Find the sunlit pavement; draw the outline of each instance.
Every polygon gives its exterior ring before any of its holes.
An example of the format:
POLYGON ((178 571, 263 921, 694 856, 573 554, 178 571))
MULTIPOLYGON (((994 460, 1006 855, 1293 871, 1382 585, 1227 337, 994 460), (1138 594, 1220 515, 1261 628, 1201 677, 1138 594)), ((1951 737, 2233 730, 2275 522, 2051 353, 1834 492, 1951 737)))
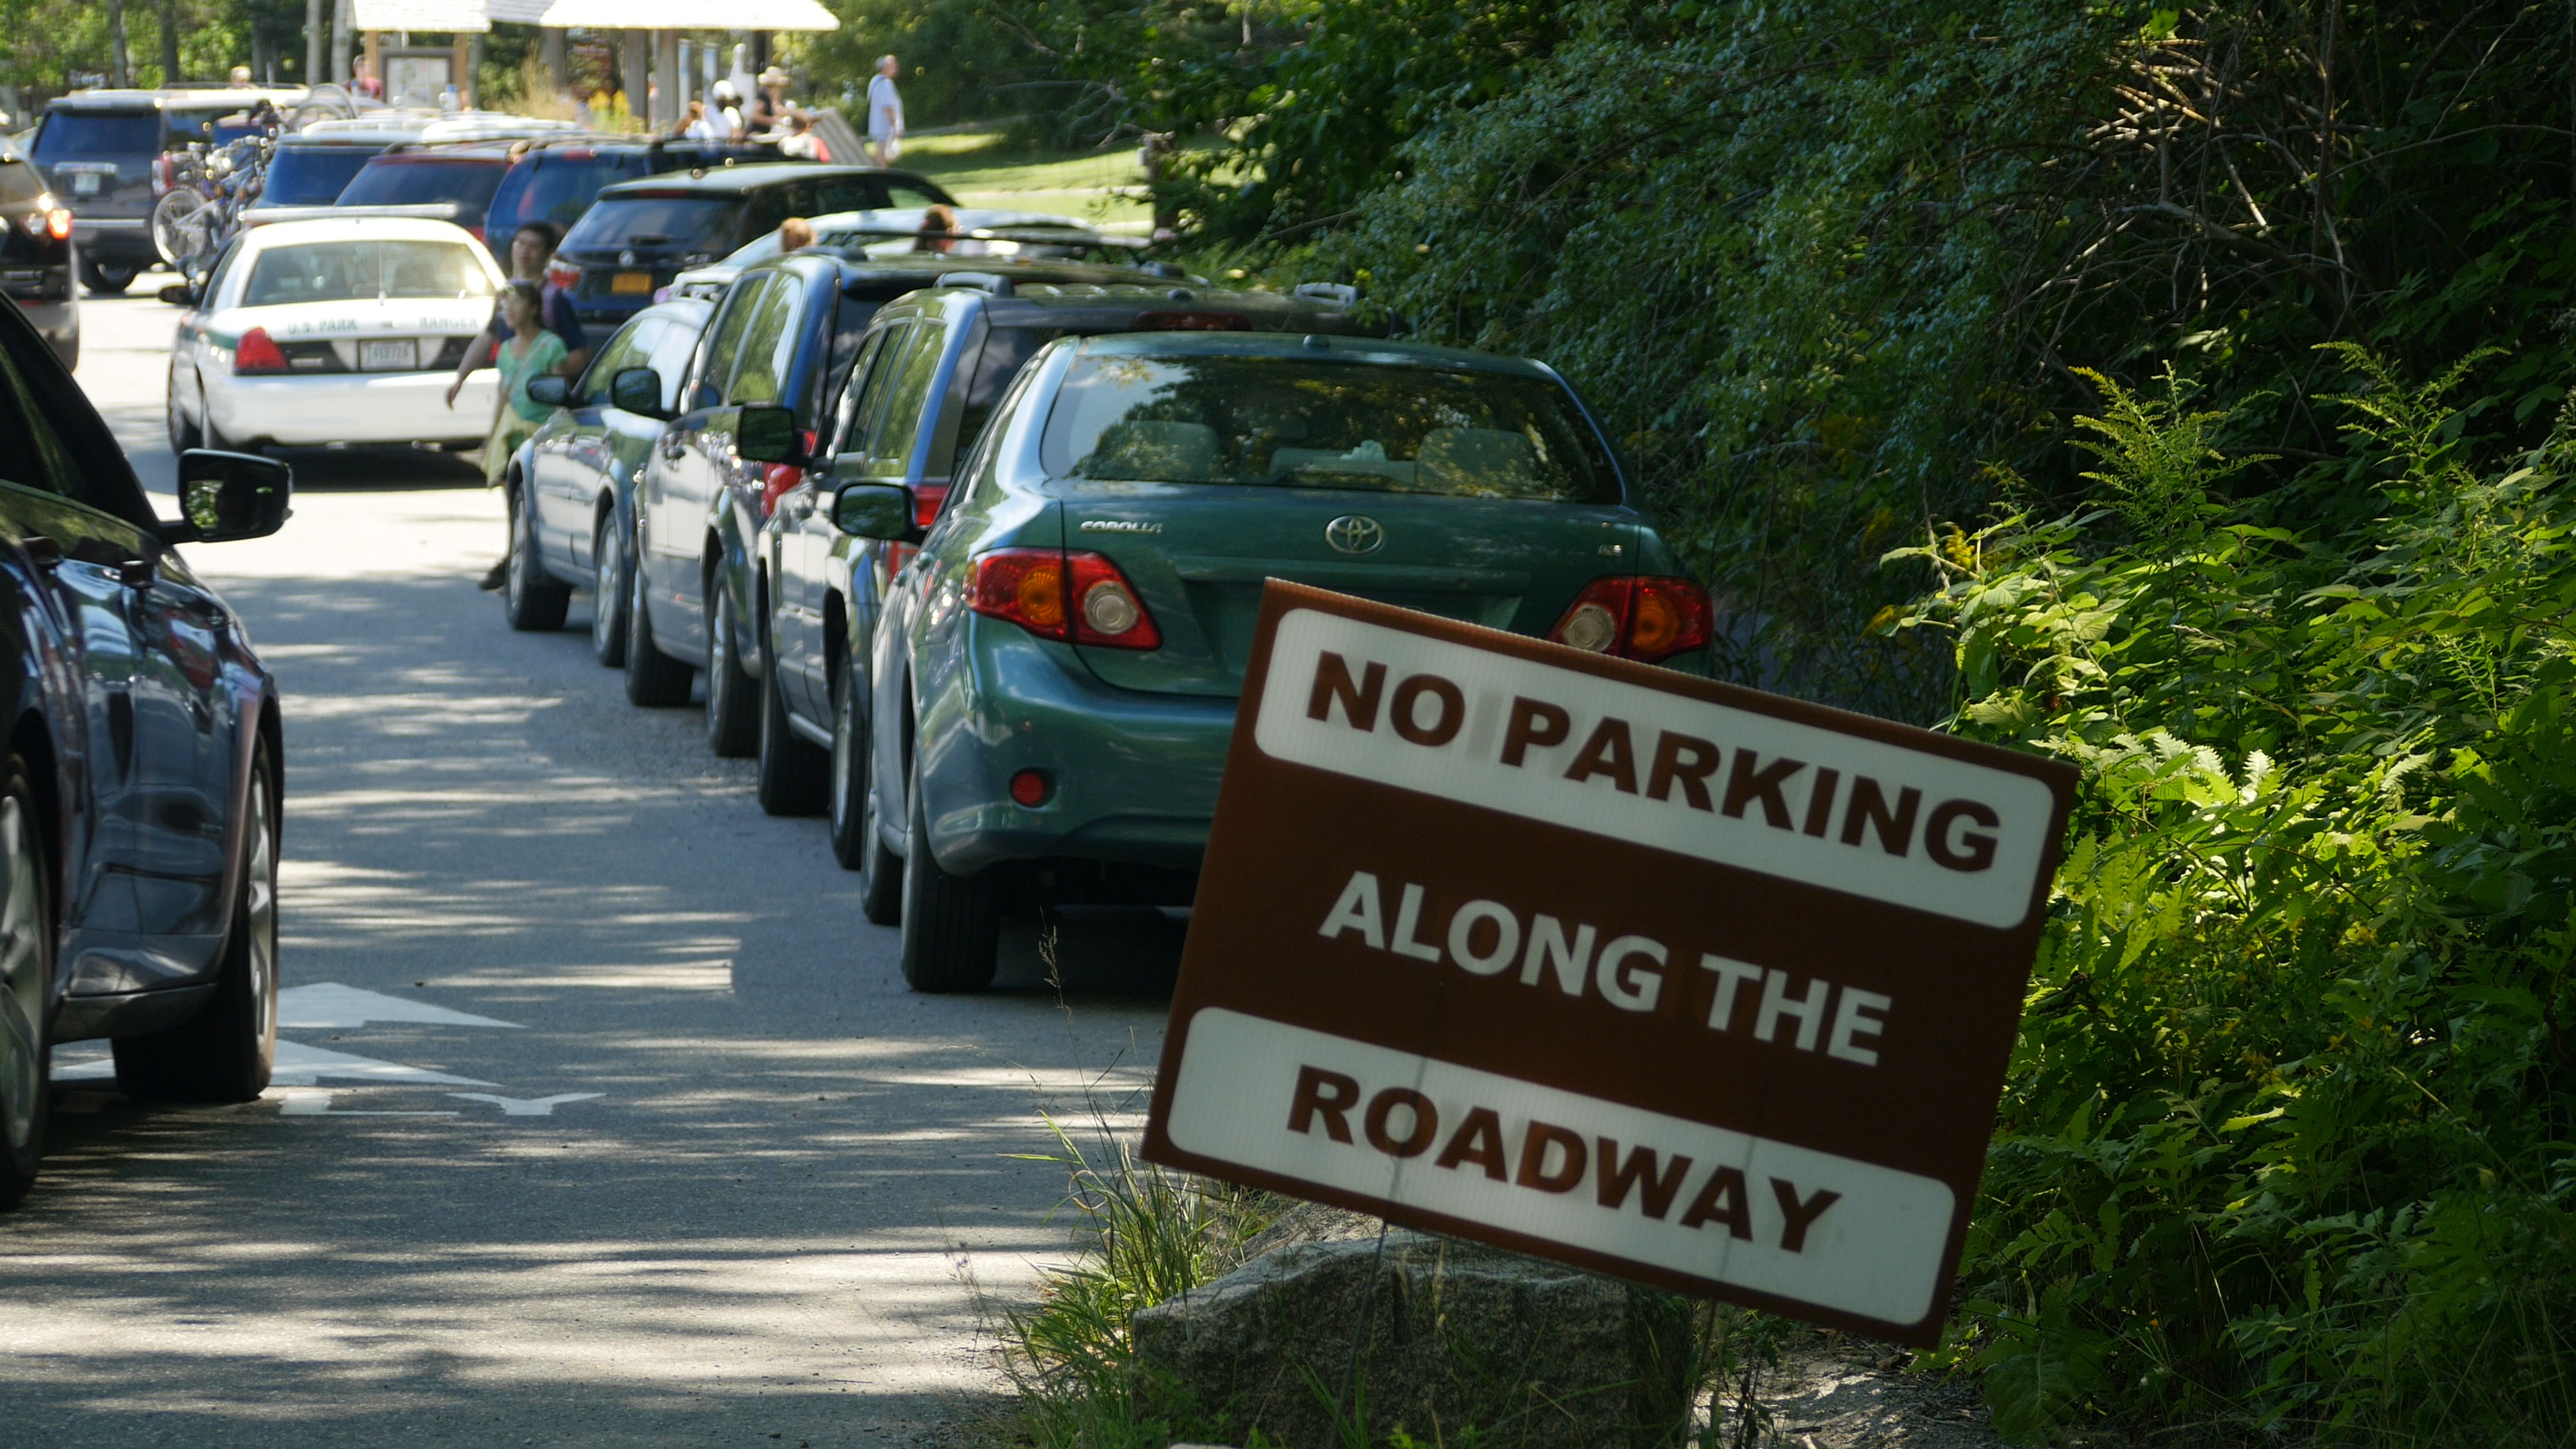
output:
MULTIPOLYGON (((770 820, 751 799, 751 767, 708 754, 696 710, 636 711, 588 654, 586 600, 561 636, 514 635, 474 579, 499 551, 500 509, 469 454, 296 451, 297 516, 275 539, 188 551, 242 613, 286 697, 285 984, 281 1085, 249 1107, 173 1111, 130 1105, 100 1078, 101 1043, 64 1048, 48 1174, 22 1210, 0 1221, 0 1445, 899 1445, 941 1438, 996 1401, 989 1318, 1064 1249, 1061 1170, 1009 1156, 1054 1150, 1038 1111, 1128 1113, 1156 1051, 1179 928, 1149 912, 1062 919, 1065 993, 1042 981, 1033 923, 1008 932, 1001 985, 966 1000, 910 996, 895 969, 893 932, 867 926, 815 820, 770 820)), ((169 486, 160 404, 173 310, 147 294, 86 305, 82 383, 118 428, 150 487, 169 486)))

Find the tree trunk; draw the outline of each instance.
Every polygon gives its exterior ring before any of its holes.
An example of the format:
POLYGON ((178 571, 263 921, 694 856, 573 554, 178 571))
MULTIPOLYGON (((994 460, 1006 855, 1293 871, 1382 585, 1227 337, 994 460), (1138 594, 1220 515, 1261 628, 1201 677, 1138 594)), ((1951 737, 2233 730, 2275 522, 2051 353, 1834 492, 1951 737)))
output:
POLYGON ((179 57, 179 16, 177 0, 160 0, 160 54, 164 86, 177 86, 182 80, 179 57))
POLYGON ((131 59, 123 0, 108 0, 108 8, 111 49, 110 85, 115 88, 129 87, 132 83, 131 59))

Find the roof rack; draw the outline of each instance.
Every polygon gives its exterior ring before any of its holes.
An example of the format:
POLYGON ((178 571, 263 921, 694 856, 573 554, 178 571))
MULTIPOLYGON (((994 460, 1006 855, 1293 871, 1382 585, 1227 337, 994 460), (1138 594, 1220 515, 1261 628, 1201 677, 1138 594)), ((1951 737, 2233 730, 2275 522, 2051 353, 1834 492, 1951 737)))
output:
POLYGON ((1015 295, 1015 284, 1013 279, 995 273, 971 271, 956 271, 941 274, 933 285, 940 287, 956 287, 980 290, 996 297, 1007 298, 1015 295))

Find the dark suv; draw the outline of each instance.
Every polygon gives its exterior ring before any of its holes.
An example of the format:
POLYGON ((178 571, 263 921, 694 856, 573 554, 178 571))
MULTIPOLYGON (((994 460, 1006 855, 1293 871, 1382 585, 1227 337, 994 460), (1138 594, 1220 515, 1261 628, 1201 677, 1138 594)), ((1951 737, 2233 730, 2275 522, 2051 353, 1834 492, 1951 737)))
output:
POLYGON ((14 148, 0 142, 0 291, 45 338, 67 369, 77 365, 80 343, 78 304, 73 285, 73 215, 51 191, 39 170, 14 148))
POLYGON ((81 281, 95 292, 122 293, 144 269, 160 262, 148 224, 158 194, 155 162, 166 153, 196 142, 220 143, 247 134, 247 126, 219 124, 264 98, 289 107, 302 98, 301 90, 220 89, 216 90, 124 90, 76 92, 51 101, 29 147, 33 160, 46 174, 55 196, 73 210, 81 281))
POLYGON ((567 230, 583 216, 603 187, 672 172, 780 159, 773 147, 742 143, 577 137, 535 141, 526 147, 492 198, 486 224, 492 235, 506 238, 528 222, 543 221, 567 230))
POLYGON ((710 264, 789 218, 855 210, 956 204, 937 184, 906 171, 785 162, 723 165, 608 186, 566 236, 557 257, 556 280, 572 288, 584 324, 616 325, 645 306, 683 270, 710 264))
POLYGON ((507 143, 472 143, 435 145, 397 144, 365 163, 336 198, 337 206, 446 206, 454 208, 446 218, 484 241, 486 214, 513 162, 513 150, 507 143))

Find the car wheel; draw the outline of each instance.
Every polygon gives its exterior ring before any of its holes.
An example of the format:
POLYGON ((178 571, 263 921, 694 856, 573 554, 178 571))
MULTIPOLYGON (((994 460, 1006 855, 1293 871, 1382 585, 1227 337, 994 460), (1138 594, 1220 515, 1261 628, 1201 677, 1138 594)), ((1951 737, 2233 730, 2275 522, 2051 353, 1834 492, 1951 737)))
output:
POLYGON ((561 631, 567 618, 571 587, 548 576, 539 560, 533 520, 516 491, 509 502, 509 540, 503 596, 505 615, 511 628, 523 632, 561 631))
POLYGON ((708 745, 717 756, 737 758, 752 755, 758 748, 758 682, 740 665, 734 645, 731 593, 720 574, 709 581, 707 615, 708 649, 705 702, 708 745))
POLYGON ((929 846, 926 813, 916 763, 908 795, 907 847, 902 896, 900 965, 908 987, 923 993, 969 993, 982 990, 995 976, 1000 906, 989 877, 952 875, 939 865, 929 846))
POLYGON ((173 368, 165 394, 165 421, 171 450, 175 454, 199 447, 201 443, 201 433, 197 424, 187 418, 177 396, 178 387, 176 372, 173 368))
POLYGON ((778 683, 778 671, 773 652, 758 680, 759 716, 757 800, 767 814, 782 816, 810 816, 824 812, 830 755, 795 732, 791 727, 778 683))
POLYGON ((141 270, 137 266, 98 262, 84 257, 79 264, 80 277, 85 287, 91 292, 106 295, 120 295, 127 291, 141 270))
POLYGON ((254 753, 243 825, 246 835, 242 876, 212 998, 196 1016, 173 1028, 112 1043, 119 1088, 134 1096, 161 1101, 238 1102, 256 1099, 269 1083, 275 1056, 278 978, 277 862, 278 814, 269 753, 264 744, 254 753))
POLYGON ((873 924, 891 927, 901 918, 904 859, 883 844, 877 791, 873 787, 871 742, 857 705, 857 670, 844 661, 834 678, 834 735, 828 791, 831 841, 836 858, 846 868, 860 872, 860 899, 863 916, 873 924))
POLYGON ((694 673, 693 667, 664 653, 655 640, 646 596, 648 585, 637 540, 630 532, 624 552, 628 560, 627 633, 624 673, 625 692, 630 703, 644 708, 686 705, 694 673))
POLYGON ((15 1206, 29 1190, 39 1169, 49 1109, 49 1045, 47 1032, 55 957, 50 915, 50 881, 40 820, 23 762, 11 756, 4 793, 0 793, 0 927, 0 1211, 15 1206))
POLYGON ((620 667, 625 661, 628 641, 626 624, 629 587, 623 545, 625 535, 612 511, 599 519, 594 536, 592 647, 596 661, 604 667, 620 667))

